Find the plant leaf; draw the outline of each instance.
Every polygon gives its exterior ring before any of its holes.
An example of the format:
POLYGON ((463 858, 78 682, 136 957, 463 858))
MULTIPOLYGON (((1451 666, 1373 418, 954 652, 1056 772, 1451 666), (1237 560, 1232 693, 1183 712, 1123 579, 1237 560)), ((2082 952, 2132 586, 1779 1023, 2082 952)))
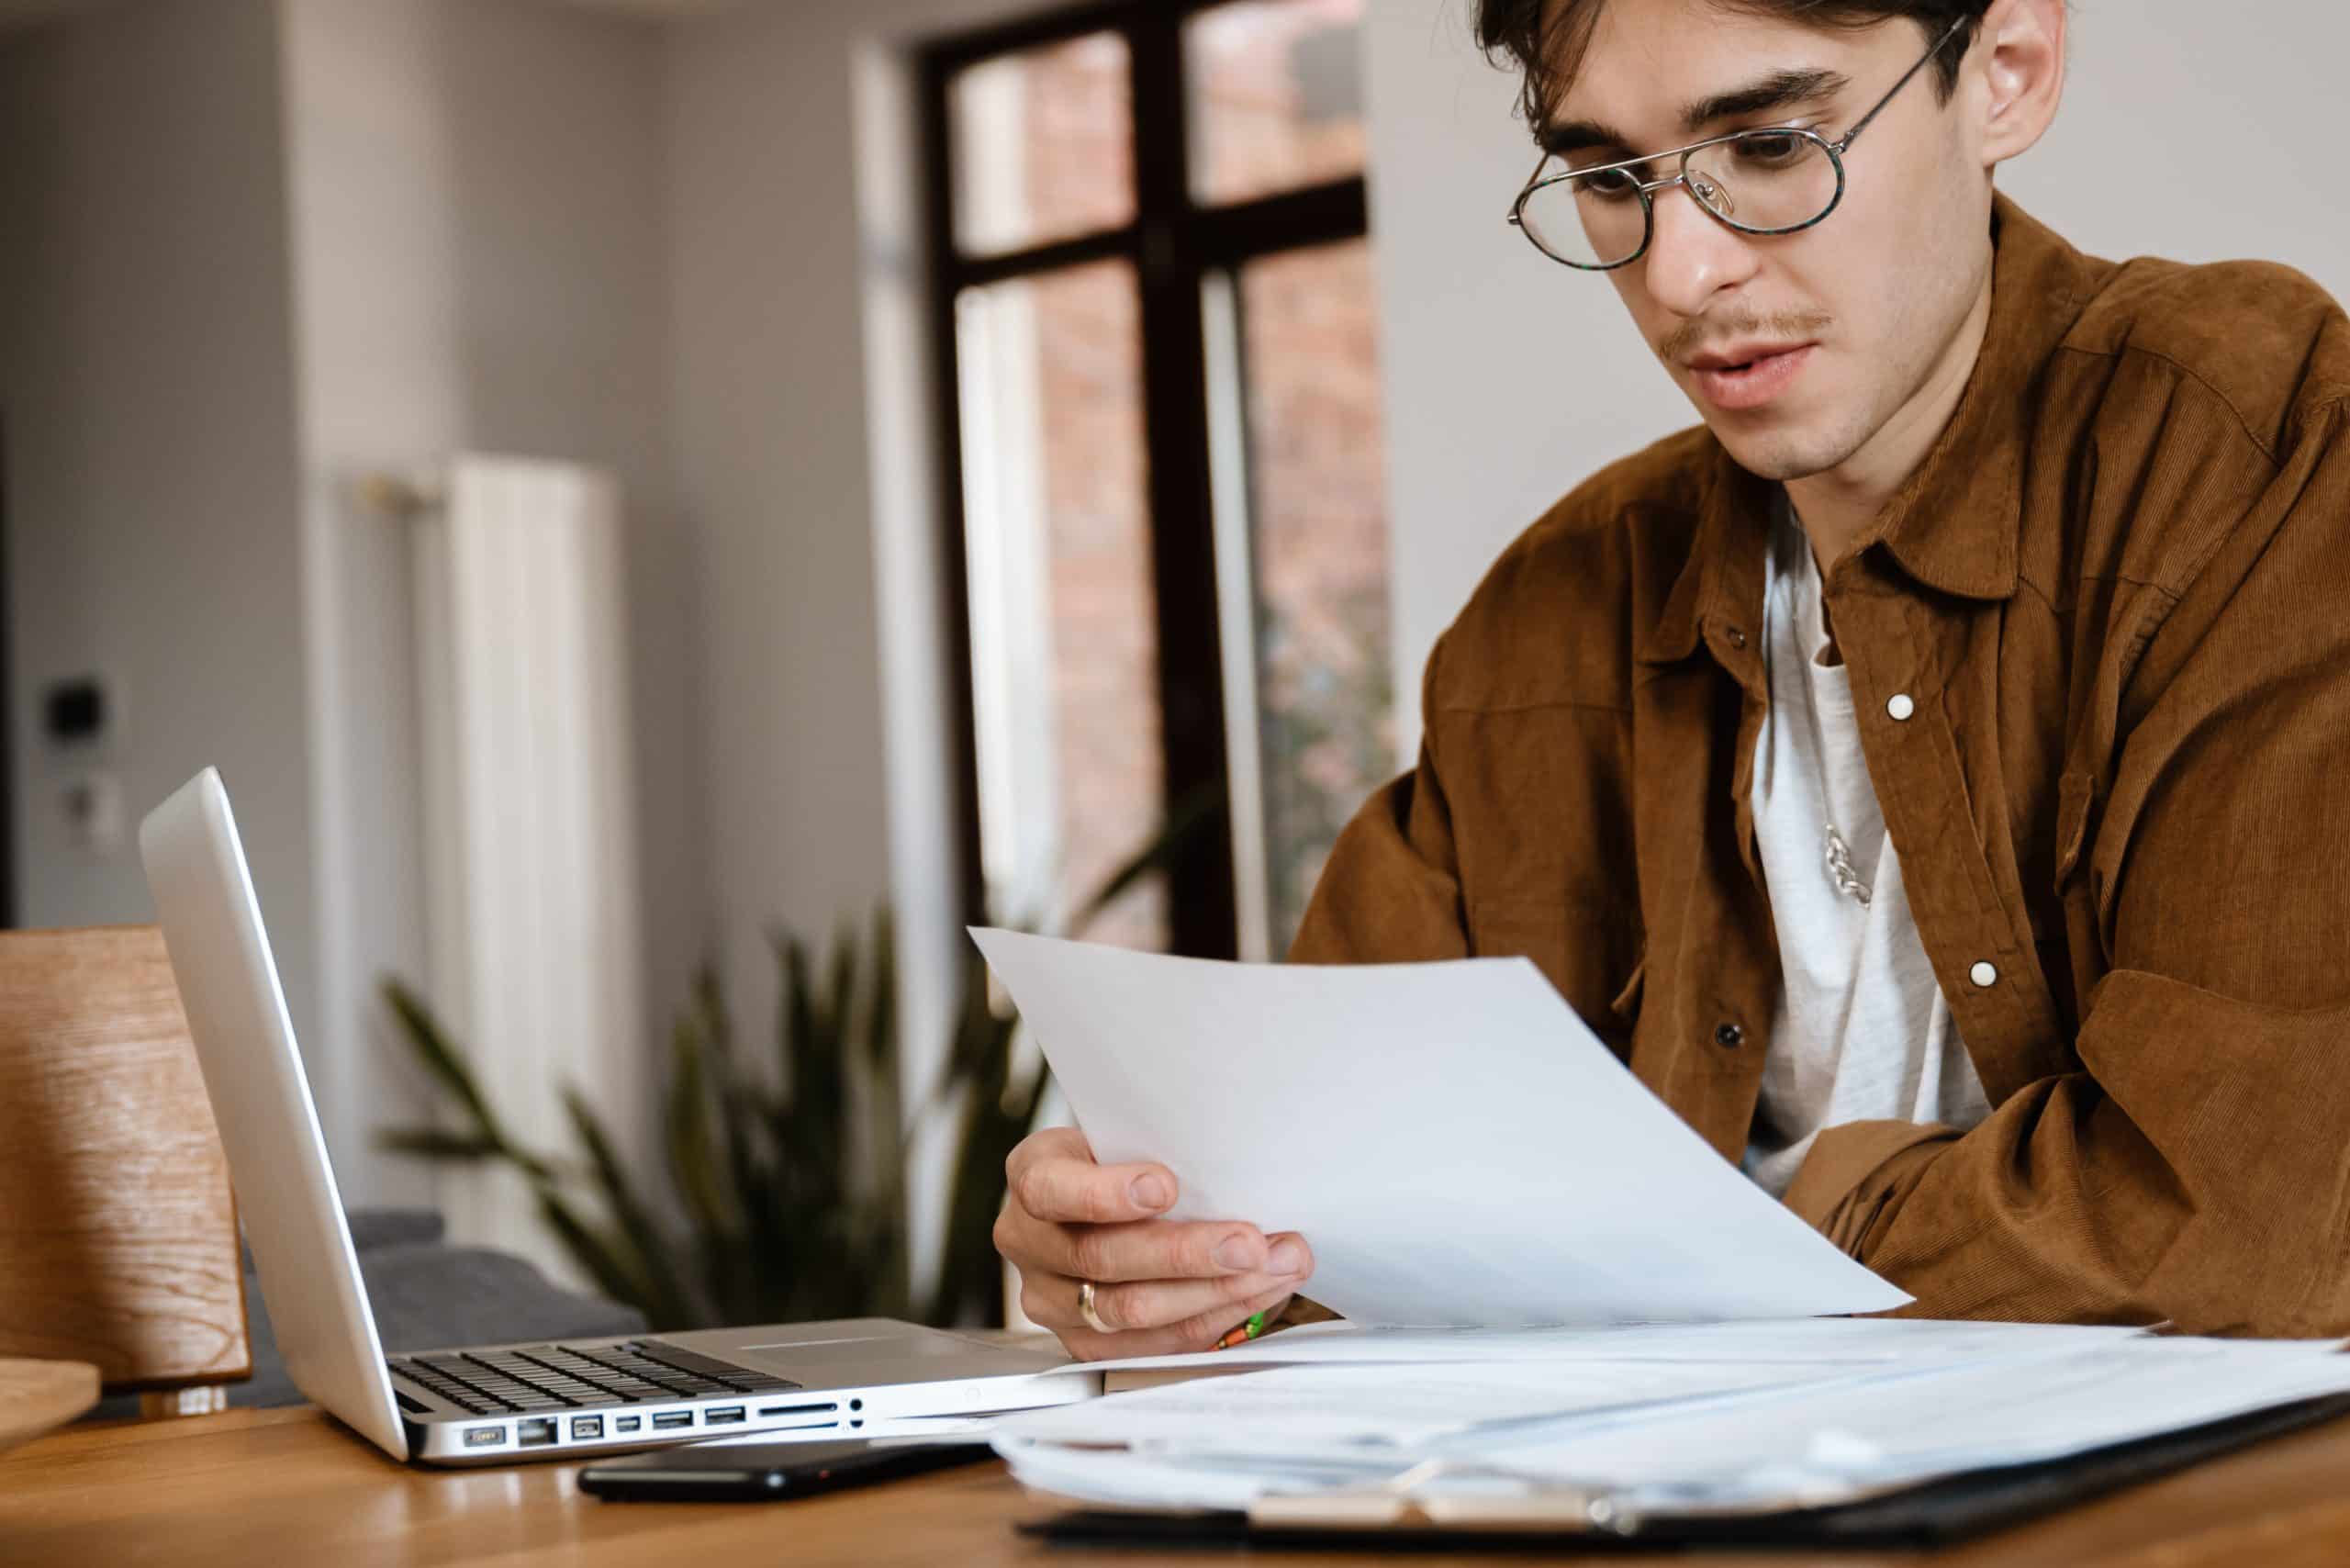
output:
POLYGON ((588 1227, 553 1189, 543 1186, 536 1190, 541 1217, 572 1258, 608 1297, 638 1306, 652 1323, 655 1294, 647 1281, 633 1270, 607 1239, 588 1227))
MULTIPOLYGON (((834 1000, 822 994, 806 944, 793 936, 777 943, 782 965, 782 1032, 787 1053, 785 1098, 769 1121, 785 1204, 815 1214, 836 1214, 846 1201, 845 1158, 845 1045, 838 1026, 839 1010, 834 1000)), ((830 970, 838 975, 841 957, 836 953, 830 970)))
POLYGON ((641 1304, 652 1327, 688 1327, 699 1325, 705 1316, 695 1311, 687 1298, 667 1238, 640 1201, 599 1118, 576 1087, 566 1087, 562 1097, 574 1131, 586 1151, 603 1202, 615 1225, 610 1244, 631 1273, 643 1281, 641 1304))
POLYGON ((712 1158, 709 1095, 704 1075, 704 1037, 696 1019, 681 1018, 673 1031, 672 1076, 667 1103, 667 1151, 671 1171, 688 1211, 703 1237, 707 1261, 713 1238, 737 1234, 720 1172, 712 1158))
POLYGON ((898 969, 896 960, 894 921, 889 907, 883 903, 875 913, 870 939, 873 960, 869 1009, 866 1021, 867 1060, 878 1070, 887 1069, 894 1084, 898 1072, 897 1002, 898 969))
POLYGON ((382 981, 382 992, 409 1040, 418 1058, 430 1074, 489 1137, 499 1142, 505 1141, 496 1118, 457 1048, 423 1000, 395 977, 382 981))
POLYGON ((466 1066, 462 1050, 453 1043, 422 999, 394 976, 385 978, 381 990, 423 1067, 472 1120, 479 1139, 494 1147, 490 1152, 513 1163, 535 1181, 552 1180, 554 1173, 544 1159, 515 1144, 466 1066))

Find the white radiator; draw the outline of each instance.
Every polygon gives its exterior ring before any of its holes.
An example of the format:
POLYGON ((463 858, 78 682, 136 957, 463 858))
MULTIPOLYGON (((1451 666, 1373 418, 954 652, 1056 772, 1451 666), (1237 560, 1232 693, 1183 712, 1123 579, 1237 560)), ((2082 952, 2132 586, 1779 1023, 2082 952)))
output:
MULTIPOLYGON (((520 1142, 563 1155, 572 1148, 560 1091, 576 1083, 606 1117, 623 1150, 642 1147, 640 1121, 650 1047, 644 1037, 620 489, 611 476, 581 465, 469 454, 453 465, 444 505, 420 517, 415 533, 429 998, 470 1056, 488 1097, 520 1142)), ((579 1276, 542 1228, 527 1185, 508 1171, 443 1167, 439 1195, 455 1238, 516 1250, 569 1282, 579 1276)))

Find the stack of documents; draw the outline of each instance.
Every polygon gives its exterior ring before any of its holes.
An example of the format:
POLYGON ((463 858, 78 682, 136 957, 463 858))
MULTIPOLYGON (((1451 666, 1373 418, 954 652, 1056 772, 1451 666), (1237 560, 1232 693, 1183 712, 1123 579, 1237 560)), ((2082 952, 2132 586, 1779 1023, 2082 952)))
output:
POLYGON ((1075 1500, 1146 1508, 1263 1511, 1279 1500, 1406 1495, 1420 1503, 1568 1496, 1593 1517, 1813 1507, 1879 1495, 1943 1477, 2062 1459, 2350 1391, 2350 1359, 2335 1342, 2225 1342, 2116 1328, 1855 1318, 1911 1299, 1845 1255, 1725 1161, 1631 1076, 1525 959, 1331 969, 1247 966, 1178 959, 985 930, 973 935, 1024 1012, 1099 1159, 1163 1161, 1181 1183, 1176 1218, 1241 1219, 1305 1236, 1317 1260, 1309 1293, 1351 1321, 1291 1331, 1214 1355, 1110 1364, 1142 1371, 1262 1369, 1155 1386, 1006 1418, 993 1439, 1021 1481, 1075 1500))
POLYGON ((1408 1489, 1417 1497, 1572 1492, 1626 1515, 1827 1506, 1967 1473, 2048 1462, 2350 1390, 2350 1361, 2333 1341, 2218 1341, 2115 1328, 1824 1319, 1785 1324, 1429 1335, 1296 1331, 1246 1348, 1265 1371, 1155 1387, 1005 1418, 992 1439, 1024 1484, 1091 1504, 1166 1509, 1252 1509, 1269 1498, 1408 1489))

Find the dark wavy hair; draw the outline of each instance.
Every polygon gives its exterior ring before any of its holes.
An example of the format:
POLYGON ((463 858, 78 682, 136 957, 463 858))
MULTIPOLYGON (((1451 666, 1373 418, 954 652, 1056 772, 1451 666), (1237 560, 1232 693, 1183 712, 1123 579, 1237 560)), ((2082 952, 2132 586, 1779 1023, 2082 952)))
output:
MULTIPOLYGON (((1519 106, 1530 127, 1543 126, 1578 69, 1605 0, 1475 0, 1477 41, 1492 60, 1513 62, 1524 74, 1519 106)), ((1904 17, 1916 23, 1929 43, 1964 17, 1969 23, 1957 45, 1942 50, 1931 68, 1938 94, 1945 103, 1955 90, 1964 56, 1991 0, 1710 0, 1721 8, 1787 19, 1822 28, 1858 29, 1904 17)))

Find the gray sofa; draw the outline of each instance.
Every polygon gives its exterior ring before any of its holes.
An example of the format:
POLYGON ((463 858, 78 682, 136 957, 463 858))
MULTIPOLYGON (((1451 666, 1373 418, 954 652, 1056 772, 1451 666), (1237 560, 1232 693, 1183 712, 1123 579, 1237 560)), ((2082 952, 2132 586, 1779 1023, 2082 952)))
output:
MULTIPOLYGON (((639 1312, 610 1301, 559 1289, 531 1264, 508 1253, 448 1244, 442 1216, 431 1210, 358 1210, 347 1216, 383 1347, 388 1353, 539 1338, 554 1339, 640 1333, 648 1327, 639 1312)), ((229 1386, 231 1406, 272 1406, 301 1403, 304 1397, 287 1377, 249 1250, 244 1257, 244 1283, 254 1373, 250 1381, 229 1386)), ((91 1413, 93 1418, 137 1414, 137 1397, 108 1398, 91 1413)))

